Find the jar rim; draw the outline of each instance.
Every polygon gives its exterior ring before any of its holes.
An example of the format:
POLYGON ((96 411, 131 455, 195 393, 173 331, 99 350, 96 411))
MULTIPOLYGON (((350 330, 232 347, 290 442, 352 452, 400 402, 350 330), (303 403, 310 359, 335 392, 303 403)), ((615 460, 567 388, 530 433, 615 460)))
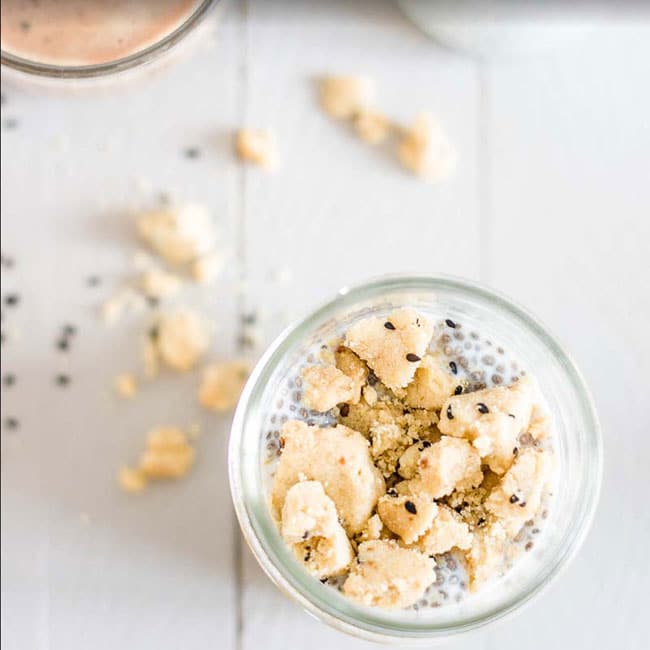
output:
MULTIPOLYGON (((602 444, 600 427, 594 404, 582 374, 559 342, 530 312, 502 294, 473 281, 443 274, 391 274, 342 288, 335 297, 313 310, 304 318, 287 327, 269 347, 257 364, 243 392, 232 423, 229 447, 229 475, 231 492, 236 513, 244 536, 256 559, 270 579, 287 595, 320 620, 338 629, 368 640, 408 642, 415 645, 429 643, 435 638, 447 637, 484 626, 517 610, 550 584, 570 562, 580 548, 592 523, 598 501, 602 476, 602 444), (588 436, 589 470, 581 478, 585 483, 579 509, 573 518, 569 542, 540 576, 521 593, 510 597, 484 615, 469 616, 459 622, 418 624, 391 623, 385 614, 368 613, 367 608, 346 605, 344 613, 340 606, 331 604, 314 588, 321 586, 296 563, 297 572, 289 565, 281 565, 270 556, 264 536, 268 531, 254 519, 253 505, 244 498, 244 479, 242 471, 242 438, 255 396, 294 342, 313 331, 315 325, 335 312, 360 302, 399 290, 429 291, 443 288, 464 293, 488 302, 497 310, 505 311, 544 343, 560 363, 563 371, 577 392, 588 436)), ((350 602, 334 592, 331 598, 338 598, 350 602)), ((268 509, 265 503, 256 505, 268 509)))
POLYGON ((83 65, 60 65, 40 62, 16 55, 4 49, 0 50, 0 64, 10 69, 38 77, 43 77, 57 79, 83 79, 100 78, 119 73, 134 68, 151 61, 172 48, 198 26, 216 6, 220 0, 203 0, 180 25, 160 39, 150 45, 118 59, 97 64, 83 65))

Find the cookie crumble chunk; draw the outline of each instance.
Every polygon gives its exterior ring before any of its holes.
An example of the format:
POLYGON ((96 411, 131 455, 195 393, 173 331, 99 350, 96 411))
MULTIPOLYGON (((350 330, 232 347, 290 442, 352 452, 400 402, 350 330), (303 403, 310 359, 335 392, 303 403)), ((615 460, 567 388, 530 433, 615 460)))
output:
POLYGON ((402 548, 393 540, 374 540, 359 544, 357 562, 353 563, 350 573, 343 586, 343 593, 351 599, 365 606, 376 606, 388 609, 397 609, 409 607, 419 600, 435 578, 435 561, 415 550, 402 548))
POLYGON ((433 326, 426 318, 411 309, 404 308, 394 311, 385 318, 372 317, 360 320, 348 329, 345 339, 345 345, 351 349, 368 364, 383 383, 390 389, 399 389, 408 385, 420 364, 433 334, 433 326))
POLYGON ((204 368, 202 378, 198 393, 199 403, 206 409, 219 412, 229 411, 236 406, 249 374, 250 366, 248 362, 240 360, 213 363, 204 368))
POLYGON ((321 412, 328 411, 340 403, 353 401, 358 395, 355 385, 352 379, 335 366, 310 366, 302 370, 303 386, 302 401, 307 408, 321 412))

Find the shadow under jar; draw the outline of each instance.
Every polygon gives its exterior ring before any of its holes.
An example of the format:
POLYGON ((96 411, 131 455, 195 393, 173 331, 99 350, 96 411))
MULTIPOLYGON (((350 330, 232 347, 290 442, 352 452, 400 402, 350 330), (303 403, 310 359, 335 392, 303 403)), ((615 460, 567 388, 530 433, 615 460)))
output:
POLYGON ((470 281, 441 276, 390 276, 341 290, 335 298, 280 335, 260 360, 245 389, 234 417, 230 441, 229 467, 232 496, 242 531, 255 557, 272 581, 287 595, 318 618, 340 630, 370 640, 422 646, 488 624, 516 610, 542 590, 568 564, 585 538, 598 500, 602 468, 602 448, 598 421, 587 387, 574 363, 538 320, 506 298, 470 281), (553 445, 556 479, 551 500, 535 540, 504 575, 474 592, 434 607, 425 606, 393 611, 357 605, 338 591, 309 575, 282 539, 269 507, 269 469, 275 448, 269 448, 269 429, 280 428, 282 419, 307 416, 291 396, 299 368, 314 361, 320 345, 341 335, 352 323, 369 316, 385 316, 396 308, 408 306, 418 311, 437 324, 434 338, 444 330, 446 320, 463 325, 452 331, 449 354, 468 348, 464 344, 479 340, 504 357, 502 377, 485 380, 488 386, 510 381, 527 372, 535 378, 553 422, 553 445), (287 416, 279 415, 288 406, 287 416))

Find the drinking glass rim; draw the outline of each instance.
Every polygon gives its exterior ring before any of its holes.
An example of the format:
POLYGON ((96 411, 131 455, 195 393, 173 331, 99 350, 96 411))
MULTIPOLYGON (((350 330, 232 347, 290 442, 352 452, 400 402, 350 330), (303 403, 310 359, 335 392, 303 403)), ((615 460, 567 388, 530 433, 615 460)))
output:
POLYGON ((344 287, 338 291, 335 297, 322 303, 303 318, 292 323, 282 331, 258 361, 244 389, 233 419, 229 445, 229 476, 231 493, 237 517, 245 539, 261 567, 274 584, 317 618, 335 628, 368 640, 384 642, 397 639, 415 645, 430 643, 437 638, 449 636, 479 628, 519 610, 557 578, 575 556, 587 535, 593 521, 599 498, 603 466, 601 429, 592 397, 582 374, 569 354, 537 317, 503 294, 472 280, 444 274, 389 274, 344 287), (486 613, 468 617, 458 622, 435 624, 390 626, 378 616, 367 614, 360 618, 334 610, 334 606, 323 605, 324 598, 314 590, 313 578, 298 566, 295 572, 291 566, 278 565, 261 542, 259 528, 254 527, 249 505, 243 497, 241 457, 241 441, 252 395, 262 377, 268 378, 295 340, 312 331, 314 326, 330 313, 363 300, 396 290, 434 290, 441 287, 466 293, 491 302, 507 312, 543 340, 562 365, 567 378, 577 390, 590 431, 589 444, 593 465, 586 481, 587 488, 576 512, 575 525, 569 543, 534 581, 519 595, 512 596, 486 613))
POLYGON ((0 49, 0 64, 14 70, 36 76, 61 79, 85 79, 102 77, 128 70, 150 61, 173 47, 193 30, 221 0, 203 0, 180 25, 161 39, 144 48, 124 57, 115 60, 97 64, 85 65, 58 65, 39 62, 16 55, 4 49, 0 49))

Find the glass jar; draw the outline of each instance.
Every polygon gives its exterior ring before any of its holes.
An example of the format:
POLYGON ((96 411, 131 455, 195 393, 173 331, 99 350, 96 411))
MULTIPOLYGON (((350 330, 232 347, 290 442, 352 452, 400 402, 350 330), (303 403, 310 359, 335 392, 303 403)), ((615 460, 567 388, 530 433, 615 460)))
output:
POLYGON ((595 512, 602 474, 602 444, 596 412, 584 380, 572 360, 536 318, 506 298, 471 281, 437 276, 390 276, 341 290, 335 298, 280 335, 259 361, 243 393, 233 421, 229 452, 230 485, 235 508, 245 539, 267 575, 285 593, 313 615, 336 628, 368 640, 423 645, 483 626, 516 610, 547 586, 567 565, 582 544, 595 512), (543 528, 531 552, 523 554, 506 576, 457 603, 420 611, 391 611, 362 607, 310 576, 283 542, 269 510, 264 475, 265 452, 264 419, 277 398, 279 386, 304 359, 305 351, 319 340, 330 340, 360 317, 386 314, 396 308, 407 305, 444 319, 449 318, 471 328, 515 355, 529 372, 535 376, 554 421, 554 443, 558 481, 543 528))
POLYGON ((176 58, 200 32, 199 27, 205 26, 205 20, 220 3, 219 0, 201 0, 179 23, 168 31, 162 31, 158 40, 140 49, 120 58, 99 63, 86 65, 71 65, 47 63, 22 57, 2 48, 0 59, 3 71, 3 81, 45 88, 59 89, 63 88, 84 89, 88 87, 101 87, 114 82, 115 78, 129 79, 144 67, 150 72, 162 68, 176 58), (179 47, 182 42, 184 47, 179 47))

